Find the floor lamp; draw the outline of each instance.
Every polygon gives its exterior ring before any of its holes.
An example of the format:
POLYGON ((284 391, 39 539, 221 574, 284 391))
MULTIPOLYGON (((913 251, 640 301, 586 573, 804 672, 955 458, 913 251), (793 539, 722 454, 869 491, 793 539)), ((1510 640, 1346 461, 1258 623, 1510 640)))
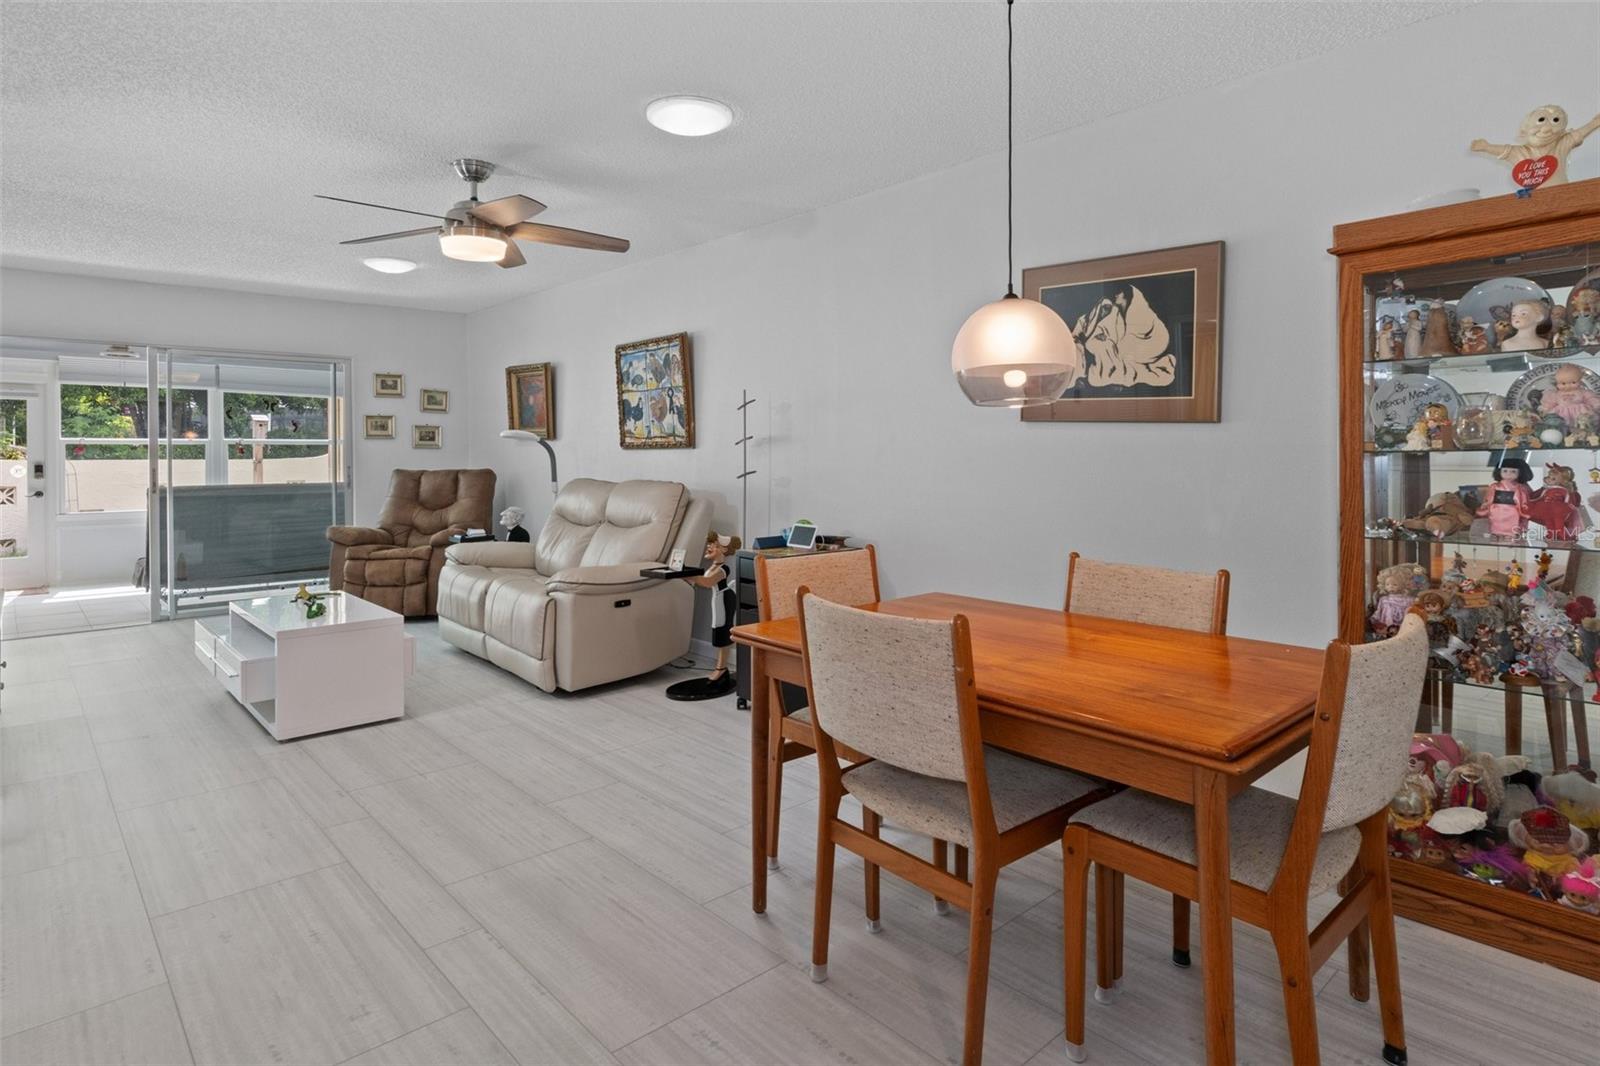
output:
POLYGON ((529 440, 538 443, 545 451, 549 457, 550 469, 550 482, 553 497, 558 493, 559 485, 557 474, 557 459, 552 447, 546 439, 534 433, 524 430, 507 429, 500 432, 500 437, 518 440, 529 440))

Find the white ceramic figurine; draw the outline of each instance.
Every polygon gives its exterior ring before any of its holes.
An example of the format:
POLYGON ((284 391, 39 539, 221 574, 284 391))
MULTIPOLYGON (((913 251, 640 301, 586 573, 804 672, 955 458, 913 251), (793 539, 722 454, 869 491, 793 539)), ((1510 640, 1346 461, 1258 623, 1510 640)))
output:
POLYGON ((1482 138, 1476 139, 1469 145, 1472 151, 1490 155, 1511 163, 1551 156, 1556 160, 1555 170, 1543 184, 1556 185, 1568 182, 1566 162, 1571 151, 1581 145, 1589 135, 1600 129, 1600 115, 1576 129, 1569 129, 1568 116, 1564 109, 1555 105, 1544 105, 1533 110, 1525 117, 1519 130, 1522 143, 1511 145, 1490 143, 1482 138))

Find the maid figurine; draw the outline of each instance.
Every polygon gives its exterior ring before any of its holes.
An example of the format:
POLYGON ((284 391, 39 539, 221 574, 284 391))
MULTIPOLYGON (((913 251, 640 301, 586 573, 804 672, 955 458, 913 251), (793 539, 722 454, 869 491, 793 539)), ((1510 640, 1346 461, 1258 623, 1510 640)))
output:
POLYGON ((729 558, 741 548, 741 540, 737 535, 708 532, 705 553, 706 568, 703 574, 684 577, 691 584, 712 590, 711 641, 717 655, 715 667, 708 676, 683 681, 668 687, 666 694, 670 700, 701 700, 719 697, 733 691, 737 684, 735 676, 728 668, 728 656, 732 645, 731 630, 737 619, 737 599, 734 587, 734 576, 727 563, 729 558))
POLYGON ((1476 513, 1476 517, 1488 517, 1490 534, 1503 537, 1521 537, 1527 525, 1527 511, 1531 496, 1528 485, 1533 479, 1532 468, 1521 458, 1504 458, 1498 466, 1498 480, 1489 487, 1484 501, 1476 513))

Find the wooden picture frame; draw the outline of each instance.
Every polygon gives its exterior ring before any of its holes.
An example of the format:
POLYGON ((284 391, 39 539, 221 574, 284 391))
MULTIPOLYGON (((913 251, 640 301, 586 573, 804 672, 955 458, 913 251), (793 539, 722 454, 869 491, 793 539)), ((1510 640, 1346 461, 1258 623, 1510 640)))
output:
POLYGON ((423 412, 447 413, 449 408, 449 394, 448 390, 424 387, 419 389, 419 409, 423 412))
POLYGON ((437 449, 442 447, 442 429, 439 425, 425 424, 417 424, 413 426, 412 447, 418 449, 437 449))
POLYGON ((395 415, 365 415, 364 420, 364 439, 395 439, 395 415))
POLYGON ((1220 422, 1220 354, 1224 241, 1024 269, 1023 295, 1054 309, 1074 331, 1081 365, 1065 396, 1053 404, 1021 409, 1024 422, 1113 421, 1166 422, 1220 422))
POLYGON ((694 447, 692 356, 690 338, 686 331, 618 346, 615 351, 620 446, 625 449, 694 447))
POLYGON ((404 397, 404 375, 396 373, 381 373, 374 373, 374 396, 381 398, 404 397))
POLYGON ((514 366, 506 368, 507 420, 509 429, 530 432, 543 439, 554 440, 556 435, 553 372, 553 363, 538 363, 514 366))

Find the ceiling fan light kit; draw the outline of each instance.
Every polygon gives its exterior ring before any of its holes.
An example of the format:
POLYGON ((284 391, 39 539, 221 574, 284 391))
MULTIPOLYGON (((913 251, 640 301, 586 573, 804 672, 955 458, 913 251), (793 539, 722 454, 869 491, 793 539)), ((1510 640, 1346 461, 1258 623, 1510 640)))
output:
POLYGON ((653 99, 645 108, 646 119, 655 127, 673 135, 688 137, 699 137, 717 133, 731 126, 734 117, 732 107, 720 101, 700 96, 676 95, 653 99))
MULTIPOLYGON (((492 262, 505 269, 523 265, 526 261, 516 241, 523 240, 593 250, 626 252, 631 245, 625 239, 569 228, 534 223, 526 221, 545 210, 545 204, 519 193, 483 203, 478 200, 478 185, 490 177, 496 165, 481 159, 463 158, 451 162, 458 176, 470 185, 469 197, 452 205, 443 215, 318 194, 318 198, 437 219, 440 224, 340 242, 346 245, 367 244, 429 234, 437 236, 442 254, 449 258, 469 262, 492 262)), ((417 266, 408 260, 375 258, 363 260, 371 269, 401 274, 417 266)))
POLYGON ((1007 22, 1007 281, 1005 297, 984 305, 970 315, 959 331, 952 347, 952 369, 963 392, 974 405, 1013 408, 1049 404, 1060 398, 1069 386, 1078 363, 1075 340, 1069 327, 1058 314, 1041 303, 1016 296, 1012 283, 1012 171, 1013 147, 1012 96, 1012 0, 1006 0, 1007 22))

